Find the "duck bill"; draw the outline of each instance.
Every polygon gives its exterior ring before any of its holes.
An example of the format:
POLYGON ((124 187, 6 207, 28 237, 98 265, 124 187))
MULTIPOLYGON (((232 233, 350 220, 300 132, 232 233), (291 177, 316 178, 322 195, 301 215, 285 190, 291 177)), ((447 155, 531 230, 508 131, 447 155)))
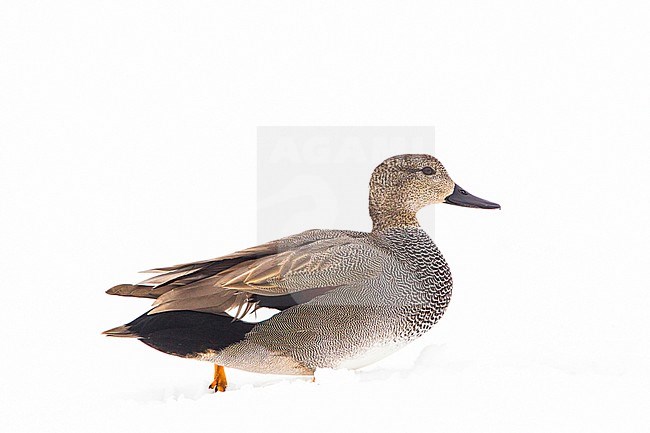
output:
POLYGON ((491 202, 475 196, 469 193, 458 185, 455 185, 453 193, 445 198, 445 203, 459 206, 486 209, 499 209, 501 208, 499 204, 491 202))

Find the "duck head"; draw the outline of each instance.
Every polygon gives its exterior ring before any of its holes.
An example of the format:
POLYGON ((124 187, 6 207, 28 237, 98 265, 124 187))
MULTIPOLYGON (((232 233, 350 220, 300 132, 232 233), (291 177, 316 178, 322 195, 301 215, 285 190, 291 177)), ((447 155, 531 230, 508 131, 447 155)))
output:
POLYGON ((373 224, 373 230, 380 230, 384 228, 398 226, 419 226, 415 216, 418 211, 427 205, 439 203, 445 203, 460 206, 487 209, 500 209, 499 205, 472 195, 458 185, 451 179, 443 166, 435 157, 424 154, 408 154, 394 156, 385 160, 373 171, 370 182, 369 209, 373 224))

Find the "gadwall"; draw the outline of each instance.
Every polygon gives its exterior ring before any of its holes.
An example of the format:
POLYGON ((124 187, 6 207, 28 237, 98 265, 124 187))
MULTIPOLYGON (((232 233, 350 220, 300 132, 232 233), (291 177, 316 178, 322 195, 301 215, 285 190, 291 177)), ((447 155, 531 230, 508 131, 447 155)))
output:
POLYGON ((215 373, 210 388, 223 392, 227 385, 224 366, 260 373, 310 375, 318 368, 359 368, 381 359, 429 330, 446 311, 452 292, 452 278, 448 265, 436 245, 418 224, 415 213, 429 204, 442 203, 486 209, 499 209, 500 205, 473 196, 453 182, 440 162, 431 155, 409 154, 391 157, 375 168, 370 179, 369 209, 373 227, 371 233, 340 230, 310 230, 214 259, 148 270, 156 275, 138 284, 118 285, 108 290, 107 294, 155 298, 153 308, 130 323, 104 332, 108 336, 137 338, 145 344, 165 353, 215 363, 215 373), (262 306, 279 311, 268 320, 252 323, 241 319, 262 306))

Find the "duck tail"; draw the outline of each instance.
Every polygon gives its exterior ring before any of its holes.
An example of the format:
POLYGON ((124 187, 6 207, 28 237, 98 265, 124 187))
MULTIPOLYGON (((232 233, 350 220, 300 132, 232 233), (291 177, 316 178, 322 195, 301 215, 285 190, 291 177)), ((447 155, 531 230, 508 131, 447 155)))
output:
POLYGON ((103 335, 106 335, 112 337, 135 338, 139 336, 131 332, 128 325, 122 325, 102 332, 103 335))
POLYGON ((183 311, 171 311, 153 314, 146 313, 127 324, 103 332, 104 336, 137 338, 146 345, 165 353, 182 357, 192 357, 209 351, 218 351, 232 344, 242 341, 255 324, 236 320, 229 316, 209 313, 181 310, 183 311))

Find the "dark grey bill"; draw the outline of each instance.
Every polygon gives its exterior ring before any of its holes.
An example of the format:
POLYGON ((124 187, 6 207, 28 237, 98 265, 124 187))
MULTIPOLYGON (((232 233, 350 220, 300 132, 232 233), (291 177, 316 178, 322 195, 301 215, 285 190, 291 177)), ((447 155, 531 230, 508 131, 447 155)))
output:
POLYGON ((499 209, 501 208, 499 204, 488 201, 472 195, 458 185, 455 185, 453 193, 445 198, 445 203, 459 206, 486 209, 499 209))

